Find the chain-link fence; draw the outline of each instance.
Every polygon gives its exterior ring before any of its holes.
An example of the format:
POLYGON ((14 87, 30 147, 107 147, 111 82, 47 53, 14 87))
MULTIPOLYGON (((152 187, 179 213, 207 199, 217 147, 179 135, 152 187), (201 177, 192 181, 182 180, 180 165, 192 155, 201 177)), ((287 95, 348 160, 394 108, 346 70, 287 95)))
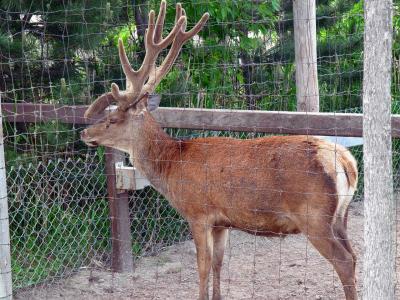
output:
MULTIPOLYGON (((104 148, 88 149, 78 138, 84 126, 75 122, 64 123, 62 117, 44 123, 37 111, 19 114, 38 118, 28 122, 8 120, 4 124, 13 285, 14 290, 24 298, 34 295, 24 292, 57 283, 87 270, 110 270, 112 246, 110 210, 107 194, 104 148)), ((0 87, 3 102, 17 105, 25 103, 64 105, 89 105, 97 96, 109 91, 111 81, 126 86, 118 57, 117 38, 123 39, 131 63, 137 69, 144 57, 144 30, 149 9, 158 9, 159 1, 44 1, 0 1, 0 87)), ((296 110, 296 98, 292 1, 183 1, 191 27, 206 10, 212 15, 207 25, 195 40, 184 47, 176 63, 156 91, 162 95, 161 106, 193 108, 215 108, 290 111, 296 110)), ((191 239, 188 225, 160 194, 150 187, 129 193, 129 211, 132 240, 132 255, 139 270, 144 269, 140 279, 130 278, 129 283, 155 289, 140 296, 132 291, 131 297, 141 298, 171 296, 163 294, 172 280, 196 282, 194 275, 186 272, 186 255, 193 255, 187 241, 191 239), (152 266, 141 263, 148 258, 159 254, 164 255, 152 266), (164 270, 162 266, 175 258, 185 263, 164 270), (152 277, 147 279, 146 268, 152 277)), ((317 1, 318 74, 321 112, 362 113, 363 1, 317 1)), ((291 244, 240 238, 238 243, 230 244, 229 256, 242 251, 241 258, 251 257, 248 286, 254 286, 266 279, 257 277, 259 264, 279 273, 270 279, 279 282, 276 296, 285 295, 289 298, 304 297, 304 293, 283 290, 286 284, 307 291, 306 274, 320 271, 310 260, 298 274, 303 281, 284 282, 282 274, 301 267, 299 263, 284 250, 291 244), (274 262, 258 262, 266 246, 271 247, 274 258, 274 262)), ((243 139, 265 136, 261 133, 167 129, 171 136, 184 139, 213 136, 228 136, 243 139)), ((395 39, 393 77, 393 114, 400 111, 399 39, 395 39)), ((361 202, 363 195, 363 145, 355 145, 350 148, 357 160, 360 177, 355 200, 361 202)), ((393 166, 396 190, 400 168, 400 143, 394 138, 393 149, 393 166)), ((232 268, 226 287, 233 289, 235 285, 244 288, 234 274, 243 267, 227 260, 232 268)), ((115 297, 130 298, 129 294, 118 294, 118 276, 111 272, 113 278, 105 277, 115 297)), ((167 8, 166 30, 172 28, 175 2, 170 1, 167 8)), ((354 233, 361 240, 360 209, 356 207, 354 233)), ((310 251, 302 239, 296 256, 307 259, 310 251)), ((399 1, 395 1, 395 35, 400 31, 399 1)), ((324 287, 335 289, 335 278, 324 287)), ((95 276, 87 275, 90 283, 97 282, 95 276)), ((356 239, 356 247, 360 252, 363 244, 356 239)), ((50 298, 55 294, 38 294, 50 298)), ((92 289, 83 296, 91 297, 92 289)), ((181 294, 175 298, 191 297, 181 294)), ((315 291, 316 297, 323 292, 315 291)))
POLYGON ((13 284, 15 289, 26 287, 65 276, 85 265, 91 265, 95 260, 108 262, 110 243, 109 235, 110 227, 104 184, 105 180, 104 169, 96 154, 81 158, 73 158, 43 161, 29 162, 12 166, 7 170, 7 178, 12 251, 13 284))

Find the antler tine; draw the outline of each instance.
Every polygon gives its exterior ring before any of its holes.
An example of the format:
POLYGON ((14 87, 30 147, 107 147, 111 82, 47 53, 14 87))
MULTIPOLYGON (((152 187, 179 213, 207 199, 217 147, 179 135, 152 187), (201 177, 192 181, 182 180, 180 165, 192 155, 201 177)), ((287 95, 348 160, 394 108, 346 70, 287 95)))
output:
POLYGON ((175 37, 178 33, 181 27, 182 27, 186 20, 186 18, 185 16, 181 16, 178 20, 174 27, 168 35, 163 39, 159 42, 154 45, 155 46, 160 49, 159 50, 158 53, 162 51, 161 50, 165 48, 169 45, 171 44, 175 37))
POLYGON ((114 102, 116 101, 110 91, 107 93, 103 94, 96 99, 88 108, 85 112, 84 117, 85 118, 91 118, 92 116, 97 114, 105 110, 108 106, 114 102))
POLYGON ((124 73, 128 80, 134 80, 135 77, 137 72, 133 70, 133 69, 126 54, 122 39, 119 39, 118 42, 119 57, 123 70, 124 73))
POLYGON ((176 6, 176 12, 175 19, 175 23, 177 23, 177 22, 182 15, 182 7, 181 3, 177 3, 176 6))
MULTIPOLYGON (((181 28, 182 29, 180 30, 184 32, 186 29, 187 23, 186 21, 181 28)), ((185 9, 182 8, 181 11, 182 16, 185 16, 186 18, 186 13, 185 9)))
MULTIPOLYGON (((168 72, 172 66, 178 55, 184 43, 198 33, 203 27, 209 18, 209 14, 205 13, 202 17, 190 31, 185 32, 186 24, 186 19, 178 33, 175 38, 175 39, 167 56, 160 66, 156 68, 153 68, 153 72, 151 73, 148 81, 142 91, 142 94, 148 93, 152 93, 161 80, 168 72)), ((181 9, 182 13, 182 18, 185 17, 185 13, 184 9, 181 9)))
POLYGON ((164 24, 165 17, 166 11, 166 1, 162 0, 164 1, 161 1, 160 8, 156 23, 156 30, 154 34, 154 41, 155 43, 159 43, 162 37, 162 35, 164 24))
POLYGON ((198 33, 203 27, 207 21, 209 17, 209 13, 205 13, 200 20, 190 31, 186 32, 180 31, 177 37, 178 39, 178 36, 182 36, 182 40, 181 42, 182 44, 186 42, 186 41, 190 39, 198 33))
POLYGON ((148 27, 146 31, 145 38, 146 54, 147 54, 149 50, 148 47, 149 45, 153 46, 154 44, 154 40, 155 22, 155 14, 154 10, 151 10, 149 14, 148 27))
POLYGON ((120 92, 118 85, 116 83, 112 83, 111 86, 111 93, 115 99, 120 102, 126 102, 126 95, 120 92))

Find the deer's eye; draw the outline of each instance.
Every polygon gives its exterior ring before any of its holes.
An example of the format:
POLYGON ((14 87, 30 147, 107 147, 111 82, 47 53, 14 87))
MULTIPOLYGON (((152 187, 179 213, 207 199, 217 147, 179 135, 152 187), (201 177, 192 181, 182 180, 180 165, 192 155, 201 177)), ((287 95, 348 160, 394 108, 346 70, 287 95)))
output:
POLYGON ((109 119, 109 123, 112 124, 118 123, 117 122, 117 120, 115 119, 109 119))

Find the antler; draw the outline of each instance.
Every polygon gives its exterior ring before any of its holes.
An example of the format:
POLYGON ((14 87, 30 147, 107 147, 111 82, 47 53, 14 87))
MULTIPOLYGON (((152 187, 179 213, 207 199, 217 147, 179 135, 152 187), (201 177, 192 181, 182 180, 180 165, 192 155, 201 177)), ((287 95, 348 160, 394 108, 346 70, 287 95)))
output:
MULTIPOLYGON (((209 14, 205 13, 195 26, 189 31, 185 33, 186 25, 186 18, 181 28, 178 32, 174 40, 170 50, 168 54, 165 59, 160 66, 156 68, 154 66, 152 71, 146 84, 143 89, 143 93, 149 93, 153 92, 155 88, 166 74, 167 74, 177 58, 184 43, 190 39, 200 31, 203 27, 209 18, 209 14)), ((182 16, 186 16, 185 10, 181 8, 182 12, 182 16)), ((178 10, 178 4, 177 7, 178 10)))
POLYGON ((85 113, 86 118, 105 109, 112 101, 118 101, 120 109, 125 110, 135 104, 142 99, 144 95, 153 92, 155 88, 170 69, 181 49, 183 44, 199 32, 209 18, 209 13, 204 14, 198 23, 194 26, 192 30, 185 32, 187 22, 185 12, 182 8, 180 2, 176 6, 175 26, 163 40, 162 34, 166 11, 166 1, 161 1, 159 14, 155 24, 155 14, 153 10, 149 12, 149 22, 145 37, 145 42, 146 52, 144 60, 140 68, 136 71, 131 67, 121 39, 118 42, 119 56, 123 71, 127 80, 127 90, 121 91, 116 83, 112 83, 111 92, 102 95, 89 107, 85 113), (159 67, 155 66, 157 58, 161 51, 170 45, 172 43, 171 49, 165 59, 159 67))

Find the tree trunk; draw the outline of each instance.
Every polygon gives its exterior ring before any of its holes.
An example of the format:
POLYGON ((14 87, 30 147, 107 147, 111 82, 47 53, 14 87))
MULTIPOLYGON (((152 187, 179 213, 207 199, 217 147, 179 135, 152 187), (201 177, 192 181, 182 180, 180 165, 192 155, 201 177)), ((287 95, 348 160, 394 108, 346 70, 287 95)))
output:
POLYGON ((244 51, 241 51, 240 55, 241 63, 241 67, 243 75, 244 81, 244 85, 246 102, 246 106, 248 110, 252 110, 256 109, 256 103, 255 98, 252 92, 252 85, 253 81, 252 77, 253 73, 252 63, 249 54, 244 51))
MULTIPOLYGON (((242 71, 244 82, 245 95, 246 101, 246 108, 249 110, 254 110, 256 107, 256 103, 255 98, 252 92, 253 74, 253 70, 251 58, 249 54, 245 50, 241 50, 239 54, 240 60, 240 66, 242 71)), ((248 28, 247 28, 243 25, 239 25, 238 28, 242 33, 243 35, 247 37, 248 33, 248 28)))
POLYGON ((396 276, 395 271, 396 255, 395 204, 393 196, 392 164, 391 123, 391 74, 392 52, 392 0, 366 0, 364 9, 365 23, 363 101, 364 117, 363 121, 364 143, 365 217, 364 234, 365 251, 364 256, 363 289, 363 299, 369 300, 382 299, 395 299, 395 292, 396 276))
POLYGON ((319 94, 318 87, 317 64, 316 35, 316 11, 315 0, 294 0, 293 3, 294 29, 295 51, 296 77, 296 85, 297 111, 315 112, 319 112, 319 94))
MULTIPOLYGON (((139 1, 132 0, 132 8, 134 12, 135 21, 140 49, 145 49, 144 42, 145 34, 148 24, 148 1, 146 0, 137 0, 139 1)), ((141 59, 144 59, 145 51, 141 51, 139 55, 141 59)))

